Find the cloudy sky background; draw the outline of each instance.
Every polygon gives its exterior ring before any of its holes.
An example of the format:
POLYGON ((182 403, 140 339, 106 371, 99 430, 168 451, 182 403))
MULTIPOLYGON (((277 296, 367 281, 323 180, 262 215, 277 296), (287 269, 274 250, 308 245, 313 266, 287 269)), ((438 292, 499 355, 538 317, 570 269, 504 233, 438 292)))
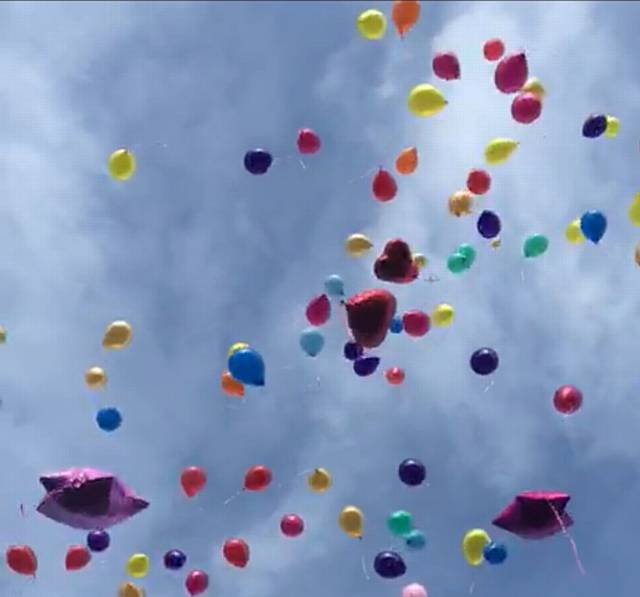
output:
POLYGON ((188 568, 202 568, 211 574, 211 594, 241 597, 295 595, 394 596, 409 582, 422 582, 433 597, 468 595, 500 597, 631 595, 640 580, 633 532, 638 526, 637 279, 633 250, 639 236, 625 215, 638 186, 639 74, 635 56, 638 3, 423 3, 421 22, 403 42, 392 31, 379 43, 359 39, 353 26, 358 12, 372 6, 391 12, 389 3, 4 3, 0 8, 0 244, 0 322, 9 332, 0 360, 0 424, 5 472, 0 519, 3 545, 29 543, 40 557, 36 581, 0 571, 3 596, 114 596, 128 556, 141 550, 152 557, 152 571, 142 583, 151 597, 181 595, 184 576, 163 570, 161 554, 175 547, 188 553, 188 568), (332 272, 344 276, 348 294, 380 285, 371 274, 373 255, 355 262, 343 253, 344 237, 361 230, 380 246, 397 235, 427 255, 441 282, 394 287, 401 311, 449 302, 456 308, 455 324, 418 340, 392 335, 380 349, 381 369, 373 378, 357 378, 340 353, 347 333, 338 310, 326 330, 327 346, 316 360, 305 357, 297 346, 306 304, 332 272), (112 531, 112 547, 79 573, 64 572, 64 553, 85 534, 56 524, 33 511, 42 495, 38 474, 79 464, 111 470, 152 503, 150 509, 112 531), (572 532, 588 575, 580 575, 565 537, 527 543, 491 527, 490 522, 515 493, 530 488, 571 492, 572 532), (458 220, 447 215, 446 198, 464 185, 469 168, 483 166, 483 146, 494 136, 514 136, 522 145, 507 164, 492 168, 493 191, 480 202, 503 217, 503 246, 494 251, 477 237, 474 217, 458 220), (542 118, 529 128, 511 121, 510 101, 493 88, 493 66, 482 59, 482 42, 495 35, 528 54, 531 74, 540 77, 549 91, 542 118), (407 508, 430 539, 425 551, 407 554, 407 576, 394 581, 380 579, 370 570, 375 553, 394 544, 384 525, 389 512, 407 508), (221 394, 218 381, 230 343, 247 340, 266 357, 268 383, 239 402, 221 394), (436 118, 420 121, 406 111, 406 94, 414 84, 432 81, 431 56, 437 50, 456 50, 462 64, 462 80, 436 83, 450 102, 436 118), (397 151, 414 143, 420 151, 419 171, 400 180, 397 200, 384 206, 371 199, 369 171, 381 164, 391 168, 397 151), (459 552, 462 535, 477 526, 507 543, 511 557, 502 567, 471 569, 459 552), (590 208, 606 212, 610 226, 600 245, 569 246, 562 234, 567 223, 590 208), (223 502, 240 488, 245 470, 255 463, 272 467, 276 481, 266 493, 223 502), (590 112, 615 113, 623 124, 618 139, 585 140, 579 130, 590 112), (117 183, 106 175, 106 157, 121 145, 134 150, 140 167, 131 182, 117 183), (551 408, 553 391, 566 382, 581 387, 586 401, 580 413, 566 420, 551 408), (134 326, 134 343, 124 351, 105 353, 99 344, 106 324, 124 318, 134 326), (484 345, 496 348, 501 360, 491 386, 468 369, 469 354, 484 345), (406 457, 422 458, 429 470, 429 486, 410 490, 398 483, 396 465, 406 457), (227 567, 219 553, 225 537, 242 536, 252 547, 252 561, 244 571, 227 567), (179 489, 179 471, 192 463, 207 468, 210 484, 195 500, 186 500, 179 489), (366 512, 366 536, 362 544, 341 534, 336 515, 348 503, 366 512), (251 177, 241 167, 244 151, 261 145, 281 157, 265 177, 251 177), (302 168, 294 154, 297 129, 306 125, 321 133, 324 148, 302 168), (473 242, 479 253, 473 268, 458 278, 446 272, 445 259, 462 242, 473 242), (321 497, 308 492, 302 472, 319 465, 330 469, 336 485, 321 497), (112 435, 96 429, 95 411, 106 404, 121 408, 125 423, 112 435), (525 264, 521 242, 535 231, 550 237, 549 253, 525 264), (279 518, 288 511, 303 515, 308 530, 295 541, 279 536, 279 518), (108 389, 96 393, 84 388, 83 371, 102 364, 109 375, 108 389), (387 385, 382 372, 391 365, 406 368, 407 380, 400 388, 387 385))

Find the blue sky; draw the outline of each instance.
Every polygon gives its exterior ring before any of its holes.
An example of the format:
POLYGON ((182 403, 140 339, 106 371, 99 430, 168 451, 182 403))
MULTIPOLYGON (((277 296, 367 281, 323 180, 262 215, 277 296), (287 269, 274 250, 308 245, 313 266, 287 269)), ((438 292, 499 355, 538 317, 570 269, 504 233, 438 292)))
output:
POLYGON ((1 323, 9 332, 0 360, 0 417, 5 469, 0 516, 4 544, 27 543, 37 552, 41 564, 35 582, 0 571, 3 595, 111 597, 125 576, 124 563, 132 552, 148 552, 154 564, 143 584, 150 597, 181 595, 183 576, 163 571, 161 554, 176 547, 212 576, 210 594, 273 597, 285 594, 394 596, 409 582, 422 582, 432 597, 466 594, 475 581, 474 595, 537 597, 631 595, 639 582, 632 531, 640 522, 636 506, 640 478, 637 462, 637 269, 632 253, 639 236, 625 213, 638 188, 638 78, 635 3, 423 3, 421 22, 402 43, 392 31, 379 43, 359 39, 353 26, 359 11, 386 3, 50 3, 4 3, 0 8, 0 163, 1 323), (355 377, 340 353, 346 334, 341 316, 326 329, 327 347, 317 359, 306 358, 297 347, 307 301, 320 292, 326 275, 342 274, 349 294, 375 285, 370 258, 353 261, 342 250, 346 235, 365 231, 379 247, 397 235, 427 255, 441 282, 394 288, 401 311, 449 302, 456 308, 455 324, 418 340, 393 336, 380 348, 381 373, 365 379, 355 377), (150 509, 112 531, 112 547, 81 573, 64 572, 64 553, 85 534, 53 523, 32 510, 42 496, 39 473, 84 464, 113 471, 151 503, 150 509), (515 494, 525 489, 556 489, 571 493, 572 532, 588 575, 581 578, 564 537, 528 543, 491 528, 490 521, 515 494), (469 168, 483 166, 483 146, 495 136, 514 136, 522 145, 507 164, 492 168, 493 188, 481 204, 500 213, 505 233, 499 251, 483 245, 475 232, 475 218, 450 218, 445 199, 464 184, 469 168), (482 42, 495 35, 528 54, 531 75, 540 77, 549 91, 541 119, 528 128, 511 121, 508 98, 493 89, 493 67, 482 59, 482 42), (360 563, 393 544, 384 525, 388 513, 407 508, 430 539, 425 551, 407 556, 408 574, 399 580, 365 579, 360 563), (267 360, 267 385, 239 403, 222 395, 218 382, 229 344, 248 340, 267 360), (456 50, 462 64, 462 80, 437 83, 450 105, 432 120, 416 120, 406 109, 406 94, 414 84, 432 81, 431 56, 437 50, 456 50), (399 149, 416 144, 421 164, 415 176, 400 179, 397 200, 383 206, 372 201, 368 171, 382 164, 390 168, 399 149), (508 543, 510 559, 500 568, 471 569, 459 553, 462 535, 475 526, 508 543), (610 227, 600 245, 569 246, 562 234, 567 223, 590 208, 605 211, 610 227), (262 495, 245 495, 224 506, 252 464, 267 464, 275 473, 274 487, 262 495), (579 135, 583 120, 591 112, 615 113, 623 123, 618 139, 585 140, 579 135), (110 152, 124 145, 135 151, 140 169, 125 185, 109 179, 104 165, 110 152), (495 347, 502 359, 491 389, 467 367, 470 353, 484 345, 495 347), (550 405, 555 388, 568 382, 584 390, 584 408, 571 419, 562 419, 550 405), (135 336, 129 349, 106 354, 99 344, 105 327, 114 318, 131 321, 135 336), (406 457, 421 458, 429 470, 429 487, 409 491, 396 480, 396 465, 406 457), (179 492, 179 471, 192 463, 208 469, 209 483, 204 494, 189 502, 179 492), (337 527, 337 512, 352 502, 367 516, 365 541, 348 540, 337 527), (244 151, 259 145, 282 157, 265 177, 251 177, 241 168, 244 151), (242 536, 252 547, 252 563, 244 570, 230 569, 219 556, 223 540, 242 536), (302 168, 294 157, 296 130, 307 125, 320 132, 324 148, 302 168), (474 242, 479 257, 471 270, 456 278, 446 272, 445 259, 460 242, 474 242), (301 472, 317 466, 329 468, 336 484, 328 495, 310 495, 301 472), (548 254, 526 264, 520 253, 524 237, 537 231, 551 239, 548 254), (103 434, 93 422, 97 407, 120 407, 125 424, 114 434, 103 434), (279 536, 279 518, 290 511, 303 515, 308 531, 295 541, 279 536), (84 388, 83 371, 90 365, 104 365, 110 379, 107 390, 96 393, 84 388), (390 366, 403 366, 408 376, 401 388, 387 385, 381 371, 390 366))

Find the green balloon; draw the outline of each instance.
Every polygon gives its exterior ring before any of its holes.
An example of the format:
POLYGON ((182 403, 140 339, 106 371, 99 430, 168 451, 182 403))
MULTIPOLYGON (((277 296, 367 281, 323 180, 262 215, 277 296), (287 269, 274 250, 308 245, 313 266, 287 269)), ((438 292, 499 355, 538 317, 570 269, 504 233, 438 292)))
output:
POLYGON ((476 250, 470 244, 464 243, 459 246, 456 252, 464 256, 466 261, 466 267, 468 268, 474 263, 476 256, 476 250))
POLYGON ((545 236, 540 234, 535 234, 525 239, 523 250, 525 257, 530 258, 537 257, 543 254, 547 250, 549 242, 545 236))
POLYGON ((457 274, 461 273, 467 269, 467 260, 464 254, 457 252, 449 256, 447 263, 447 266, 450 272, 457 274))
POLYGON ((402 537, 410 533, 413 529, 412 515, 409 512, 402 510, 391 513, 387 521, 387 524, 389 529, 393 535, 402 537))

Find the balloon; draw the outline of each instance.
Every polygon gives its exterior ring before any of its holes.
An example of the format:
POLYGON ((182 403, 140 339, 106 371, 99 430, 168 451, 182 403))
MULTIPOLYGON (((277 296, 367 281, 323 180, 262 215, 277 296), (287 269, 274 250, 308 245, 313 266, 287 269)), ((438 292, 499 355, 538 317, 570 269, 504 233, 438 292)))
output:
POLYGON ((465 265, 468 269, 474 262, 477 254, 475 249, 470 244, 464 243, 458 247, 456 252, 463 255, 465 261, 465 265))
POLYGON ((377 278, 383 281, 402 284, 406 283, 410 283, 418 277, 418 270, 414 262, 412 254, 409 245, 401 239, 393 239, 386 243, 382 253, 376 260, 374 264, 374 273, 377 278))
POLYGON ((620 126, 620 122, 618 118, 607 114, 606 118, 607 122, 605 132, 605 136, 609 138, 615 138, 618 134, 620 126))
POLYGON ((340 297, 344 296, 344 283, 342 279, 339 275, 334 274, 329 276, 328 276, 324 283, 326 293, 330 296, 335 297, 340 297))
POLYGON ((250 173, 254 175, 263 175, 268 171, 273 161, 272 155, 268 152, 262 149, 256 149, 254 150, 250 150, 245 153, 244 160, 244 168, 250 173))
POLYGON ((501 246, 501 240, 498 238, 491 240, 490 246, 495 249, 501 246))
POLYGON ((402 590, 401 597, 428 597, 427 591, 423 585, 417 583, 413 583, 405 586, 402 590))
POLYGON ((435 75, 439 78, 447 81, 452 80, 460 79, 460 64, 458 58, 454 52, 439 52, 434 55, 432 63, 432 67, 435 75))
POLYGON ((303 533, 304 528, 304 524, 303 519, 299 516, 295 514, 288 514, 283 516, 281 520, 280 527, 283 534, 288 537, 296 537, 303 533))
POLYGON ((363 347, 355 342, 349 341, 345 343, 343 351, 344 356, 347 360, 354 361, 358 358, 362 356, 363 352, 363 347))
POLYGON ((331 304, 327 295, 323 294, 312 299, 307 306, 306 311, 306 316, 309 323, 314 326, 320 326, 325 324, 330 319, 331 313, 331 304))
POLYGON ((380 345, 386 337, 391 320, 395 313, 397 304, 395 296, 383 288, 364 291, 348 299, 345 304, 347 314, 348 326, 355 341, 365 348, 374 348, 380 345))
POLYGON ((113 432, 121 426, 122 420, 122 416, 118 409, 114 407, 107 407, 99 410, 96 416, 96 423, 101 430, 108 432, 113 432))
POLYGON ((301 154, 313 154, 319 151, 321 144, 320 137, 312 129, 306 128, 298 130, 297 145, 298 149, 301 154))
POLYGON ((430 330, 430 320, 427 314, 420 310, 411 310, 403 314, 402 319, 403 328, 408 335, 414 337, 422 337, 430 330))
POLYGON ((338 521, 341 528, 348 536, 358 538, 362 537, 364 521, 364 516, 361 510, 354 506, 346 506, 340 513, 338 521))
POLYGON ((490 564, 495 565, 502 564, 506 560, 507 556, 507 550, 505 545, 493 542, 485 546, 483 550, 483 554, 484 560, 490 564))
POLYGON ((131 555, 127 562, 126 568, 129 575, 135 578, 141 578, 147 575, 149 569, 150 563, 149 557, 145 554, 141 553, 131 555))
POLYGON ((405 545, 410 549, 416 551, 423 549, 426 545, 426 538, 423 532, 416 529, 414 529, 405 536, 405 545))
POLYGON ((526 56, 524 52, 518 52, 504 57, 497 65, 494 76, 494 81, 497 88, 502 92, 508 94, 518 92, 526 82, 528 75, 528 66, 526 56))
POLYGON ((250 558, 250 552, 248 544, 244 540, 237 538, 232 538, 226 540, 223 546, 223 555, 226 561, 235 567, 242 568, 246 567, 250 558))
POLYGON ((420 270, 427 266, 428 262, 428 260, 426 256, 420 253, 414 253, 412 257, 413 257, 413 262, 417 268, 419 270, 420 270))
POLYGON ((331 487, 332 481, 329 471, 323 468, 317 468, 307 477, 307 482, 309 487, 313 492, 322 493, 326 491, 331 487))
POLYGON ((485 158, 488 164, 495 165, 506 162, 519 145, 519 142, 505 138, 495 138, 485 147, 485 158))
POLYGON ((313 328, 307 328, 301 333, 299 342, 302 349, 308 356, 313 357, 317 356, 323 349, 325 342, 324 337, 321 332, 313 328))
POLYGON ((565 415, 569 415, 574 413, 580 409, 583 401, 583 396, 581 391, 577 388, 571 385, 563 385, 556 390, 553 399, 554 406, 557 411, 565 415))
POLYGON ((489 191, 491 184, 491 178, 489 173, 484 170, 478 169, 472 169, 469 173, 467 179, 467 189, 472 193, 476 195, 483 195, 489 191))
POLYGON ((581 217, 581 230, 584 236, 595 244, 598 244, 604 235, 607 227, 607 219, 600 211, 588 211, 581 217))
POLYGON ((85 567, 91 561, 91 554, 84 545, 74 545, 69 548, 65 557, 65 566, 66 570, 71 571, 79 570, 85 567))
POLYGON ((223 390, 226 394, 230 396, 243 397, 245 393, 244 387, 242 383, 234 379, 232 375, 228 371, 224 371, 221 377, 221 385, 223 390))
POLYGON ((501 230, 501 222, 499 216, 495 213, 488 210, 483 210, 480 215, 477 222, 477 229, 479 233, 483 238, 490 239, 497 237, 501 230))
POLYGON ((408 534, 413 528, 413 523, 412 516, 409 512, 402 510, 394 512, 390 515, 387 521, 387 525, 392 534, 399 537, 402 537, 408 534))
POLYGON ((118 597, 145 597, 145 593, 144 589, 138 586, 131 582, 125 582, 120 585, 118 591, 118 597))
POLYGON ((118 149, 109 156, 108 163, 108 169, 111 176, 115 179, 121 181, 126 181, 132 177, 136 170, 136 160, 134 155, 128 149, 118 149))
POLYGON ((187 558, 185 553, 179 550, 172 550, 167 552, 166 552, 163 559, 165 568, 172 570, 179 570, 185 565, 187 558))
POLYGON ((99 553, 105 551, 109 547, 110 543, 110 536, 106 531, 102 530, 95 530, 89 532, 87 536, 87 545, 89 549, 93 552, 99 553))
POLYGON ((565 236, 568 241, 573 244, 577 244, 581 243, 585 241, 585 237, 582 233, 580 224, 581 222, 580 218, 574 220, 569 224, 565 230, 565 236))
POLYGON ((472 210, 473 202, 473 198, 471 194, 468 190, 461 190, 452 194, 448 199, 448 209, 451 214, 457 217, 470 214, 472 210))
POLYGON ((392 7, 392 19, 401 38, 415 25, 419 18, 420 14, 420 5, 419 0, 394 0, 392 7))
POLYGON ((365 357, 361 357, 355 360, 353 364, 354 371, 358 376, 363 377, 371 375, 376 371, 380 361, 379 357, 371 356, 367 356, 365 357))
POLYGON ((353 257, 360 257, 364 255, 373 247, 373 243, 363 234, 356 233, 349 236, 345 243, 345 248, 348 254, 353 257))
POLYGON ((373 178, 372 185, 372 191, 375 198, 376 199, 381 202, 387 202, 391 200, 396 196, 397 190, 397 185, 394 178, 387 170, 380 168, 373 178))
POLYGON ((185 495, 190 498, 195 496, 203 490, 207 482, 207 474, 201 467, 191 466, 184 469, 181 475, 180 482, 185 495))
POLYGON ((517 95, 514 99, 511 106, 511 113, 514 120, 519 123, 524 124, 529 124, 538 119, 541 114, 542 108, 542 103, 539 97, 535 94, 529 92, 525 92, 517 95))
POLYGON ((209 577, 204 571, 198 570, 192 570, 187 576, 185 582, 185 587, 188 593, 193 597, 203 593, 208 589, 209 583, 209 577))
POLYGON ((245 475, 244 484, 244 489, 250 491, 264 491, 270 484, 273 477, 272 472, 268 467, 261 465, 257 465, 248 469, 245 475))
POLYGON ((602 114, 593 115, 592 113, 585 121, 583 125, 582 132, 583 137, 590 138, 596 138, 601 136, 605 131, 607 127, 607 117, 602 114))
POLYGON ((426 480, 426 468, 423 463, 418 460, 409 458, 402 461, 398 468, 398 474, 401 481, 405 484, 412 487, 421 485, 426 480))
POLYGON ((547 238, 543 235, 539 234, 535 234, 528 237, 525 241, 523 247, 523 253, 526 258, 534 258, 539 256, 546 252, 549 243, 547 238))
POLYGON ((434 310, 431 315, 431 320, 435 326, 442 327, 450 326, 453 321, 455 312, 452 306, 447 304, 439 304, 434 310))
POLYGON ((628 216, 631 222, 636 226, 640 226, 640 193, 637 193, 633 201, 628 210, 628 216))
POLYGON ((634 259, 637 265, 640 266, 640 243, 638 243, 635 248, 634 255, 634 259))
POLYGON ((0 344, 4 344, 6 342, 7 338, 7 333, 4 327, 2 326, 0 326, 0 344))
POLYGON ((393 367, 385 371, 385 376, 390 385, 398 385, 402 384, 405 378, 405 373, 403 369, 397 367, 393 367))
POLYGON ((487 532, 481 529, 472 529, 465 534, 462 545, 462 550, 465 558, 470 565, 477 566, 482 563, 484 556, 484 548, 492 541, 487 533, 487 532))
POLYGON ((361 35, 363 37, 368 40, 377 40, 382 38, 385 34, 387 25, 386 18, 383 13, 378 10, 373 9, 369 9, 360 14, 357 19, 357 28, 361 35))
POLYGON ((408 108, 415 116, 427 117, 435 115, 443 109, 448 103, 440 91, 430 84, 419 84, 410 91, 408 98, 408 108))
POLYGON ((107 382, 107 377, 105 371, 100 367, 95 366, 90 368, 86 370, 85 375, 85 382, 88 387, 92 389, 97 389, 105 386, 107 382))
POLYGON ((103 337, 102 346, 107 349, 122 349, 130 344, 132 337, 132 329, 129 323, 125 321, 113 321, 107 328, 103 337))
POLYGON ((261 386, 265 386, 265 366, 261 355, 251 348, 243 348, 233 353, 228 360, 228 370, 235 379, 246 385, 261 386))
POLYGON ((398 553, 390 551, 385 551, 377 554, 374 561, 374 568, 377 574, 383 578, 392 579, 400 577, 406 573, 406 565, 401 557, 398 553))
POLYGON ((456 252, 449 256, 447 262, 447 266, 450 272, 456 274, 462 273, 464 271, 468 268, 467 261, 464 255, 458 252, 456 252))
POLYGON ((521 90, 521 91, 531 93, 538 97, 539 100, 542 101, 546 95, 546 91, 544 87, 539 79, 535 77, 531 77, 526 81, 521 90))
POLYGON ((402 317, 398 316, 394 316, 391 321, 389 325, 389 331, 394 334, 400 334, 404 330, 404 326, 402 317))
POLYGON ((409 147, 402 150, 396 159, 395 166, 398 173, 404 175, 409 175, 416 171, 418 164, 418 153, 416 147, 409 147))
POLYGON ((23 545, 12 545, 7 548, 6 553, 6 561, 9 568, 19 574, 30 576, 35 576, 38 565, 37 558, 34 552, 29 546, 23 545))
POLYGON ((486 60, 491 61, 495 61, 499 60, 503 56, 505 49, 504 44, 501 39, 493 38, 486 41, 483 45, 483 53, 486 60))
POLYGON ((470 359, 470 365, 473 371, 479 375, 488 375, 494 372, 498 368, 499 358, 497 354, 493 349, 485 347, 474 351, 470 359))

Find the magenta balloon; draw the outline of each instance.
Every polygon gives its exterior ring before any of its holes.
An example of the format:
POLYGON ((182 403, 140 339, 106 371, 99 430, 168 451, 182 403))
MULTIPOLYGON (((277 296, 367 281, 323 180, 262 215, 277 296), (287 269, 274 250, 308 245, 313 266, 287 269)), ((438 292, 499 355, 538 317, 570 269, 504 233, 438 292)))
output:
POLYGON ((519 92, 528 79, 528 66, 526 56, 524 52, 511 54, 503 58, 498 64, 495 71, 494 79, 496 87, 502 92, 507 94, 519 92))

